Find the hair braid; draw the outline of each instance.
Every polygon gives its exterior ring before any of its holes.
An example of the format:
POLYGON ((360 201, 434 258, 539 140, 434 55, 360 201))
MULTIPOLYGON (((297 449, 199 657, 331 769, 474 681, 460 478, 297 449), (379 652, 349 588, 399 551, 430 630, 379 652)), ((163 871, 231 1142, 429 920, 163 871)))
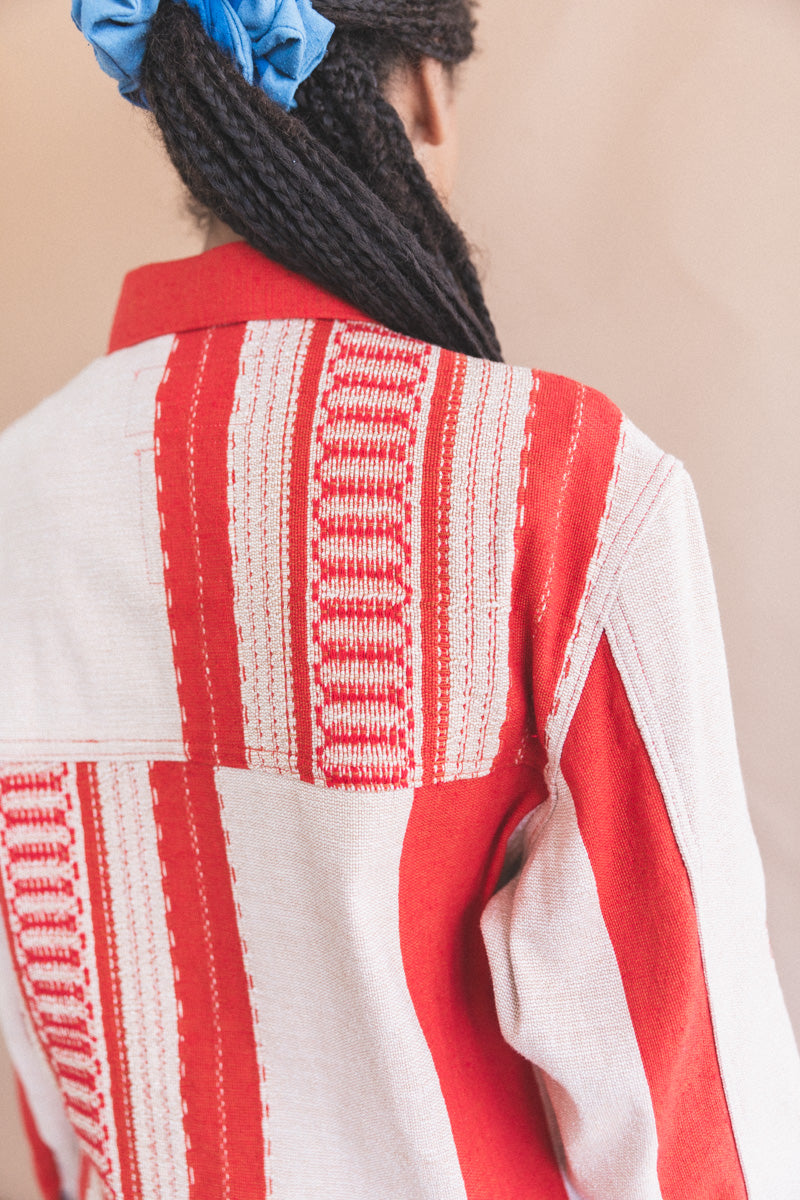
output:
MULTIPOLYGON (((324 61, 297 92, 298 113, 308 128, 346 163, 395 212, 428 252, 440 258, 456 279, 482 323, 492 325, 465 237, 433 190, 414 153, 395 108, 383 97, 377 73, 363 68, 368 56, 359 44, 359 34, 347 40, 334 38, 324 61)), ((398 51, 394 47, 379 56, 396 58, 398 51)))
POLYGON ((473 0, 396 0, 379 0, 365 4, 363 0, 319 0, 315 7, 336 24, 338 30, 359 30, 386 35, 421 56, 429 56, 452 65, 466 60, 474 51, 472 6, 473 0))
MULTIPOLYGON (((205 33, 197 15, 184 4, 162 0, 151 24, 143 70, 143 86, 171 158, 193 196, 257 249, 342 296, 384 324, 406 334, 479 356, 500 359, 500 351, 463 235, 444 210, 420 168, 396 112, 381 96, 376 69, 358 55, 357 43, 368 36, 385 42, 386 34, 333 35, 340 43, 314 74, 325 72, 320 82, 298 94, 298 115, 285 112, 258 88, 247 84, 234 64, 205 33)), ((383 46, 383 60, 399 57, 397 48, 383 46)), ((416 17, 417 4, 399 6, 416 17)))

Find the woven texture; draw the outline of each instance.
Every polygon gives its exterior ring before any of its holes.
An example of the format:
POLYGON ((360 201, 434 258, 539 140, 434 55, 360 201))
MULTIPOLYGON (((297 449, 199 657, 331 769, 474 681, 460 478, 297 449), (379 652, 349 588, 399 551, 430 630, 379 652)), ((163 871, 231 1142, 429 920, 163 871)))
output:
POLYGON ((768 947, 761 870, 741 786, 714 590, 696 500, 688 477, 597 392, 561 377, 466 358, 390 332, 239 244, 180 263, 145 267, 126 280, 108 354, 0 437, 0 1012, 40 1180, 48 1200, 568 1200, 798 1200, 800 1067, 768 947))

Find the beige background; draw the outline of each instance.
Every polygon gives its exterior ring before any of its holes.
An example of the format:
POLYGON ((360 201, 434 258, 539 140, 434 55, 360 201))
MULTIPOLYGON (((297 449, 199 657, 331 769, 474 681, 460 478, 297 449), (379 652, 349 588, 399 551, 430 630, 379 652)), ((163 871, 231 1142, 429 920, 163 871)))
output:
MULTIPOLYGON (((609 393, 653 438, 687 462, 701 498, 717 577, 746 781, 767 874, 773 945, 795 1025, 800 1028, 799 852, 800 848, 800 642, 795 606, 800 582, 798 447, 800 368, 800 5, 792 0, 483 0, 480 57, 464 80, 463 166, 456 208, 476 245, 508 359, 577 377, 609 393)), ((0 426, 25 410, 103 350, 118 287, 125 270, 144 261, 196 253, 200 239, 142 115, 122 103, 69 23, 69 0, 0 0, 0 244, 3 250, 0 307, 0 426)), ((0 1067, 0 1199, 33 1200, 35 1194, 2 1060, 0 1067)))

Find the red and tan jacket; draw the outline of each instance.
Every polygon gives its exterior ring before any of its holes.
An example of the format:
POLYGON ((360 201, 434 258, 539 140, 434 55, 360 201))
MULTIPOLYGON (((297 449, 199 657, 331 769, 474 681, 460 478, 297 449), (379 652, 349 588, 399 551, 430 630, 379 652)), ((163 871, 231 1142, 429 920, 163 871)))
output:
POLYGON ((466 358, 392 333, 240 244, 132 273, 123 290, 109 353, 1 436, 0 455, 0 1012, 48 1200, 585 1200, 796 1200, 800 1195, 800 1067, 767 942, 762 873, 742 791, 714 591, 694 492, 682 465, 660 451, 598 393, 561 377, 466 358))

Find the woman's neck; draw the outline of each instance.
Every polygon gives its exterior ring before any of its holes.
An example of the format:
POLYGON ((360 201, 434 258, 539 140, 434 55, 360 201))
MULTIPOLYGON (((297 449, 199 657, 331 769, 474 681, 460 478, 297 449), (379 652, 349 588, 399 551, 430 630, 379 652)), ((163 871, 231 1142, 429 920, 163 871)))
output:
POLYGON ((212 214, 208 226, 206 241, 203 250, 209 250, 230 243, 244 240, 229 227, 218 218, 212 214))

